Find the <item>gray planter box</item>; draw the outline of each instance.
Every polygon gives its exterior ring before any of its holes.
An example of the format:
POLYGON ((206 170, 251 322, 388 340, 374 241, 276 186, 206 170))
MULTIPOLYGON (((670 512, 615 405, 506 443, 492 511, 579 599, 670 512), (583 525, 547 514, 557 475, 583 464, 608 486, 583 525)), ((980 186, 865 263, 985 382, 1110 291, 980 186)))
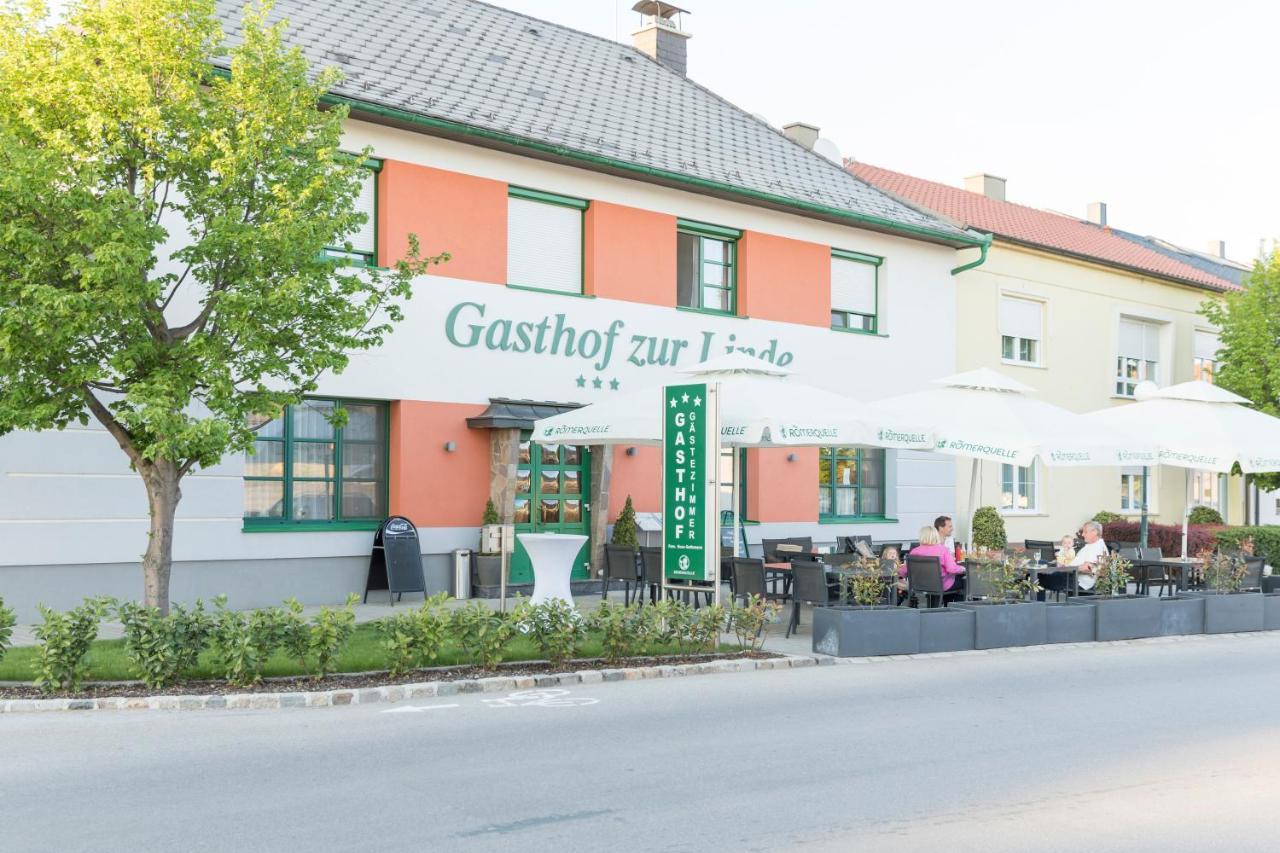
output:
POLYGON ((1046 603, 1047 640, 1048 644, 1087 642, 1093 642, 1096 637, 1096 619, 1092 606, 1074 606, 1064 603, 1046 603))
POLYGON ((1273 630, 1280 629, 1280 593, 1264 594, 1264 630, 1273 630))
POLYGON ((1205 634, 1248 632, 1263 630, 1265 621, 1265 595, 1261 593, 1228 593, 1198 592, 1192 594, 1203 599, 1205 612, 1205 634))
POLYGON ((1047 643, 1047 608, 1044 602, 1023 601, 1019 602, 971 602, 951 605, 955 608, 972 610, 974 614, 975 636, 975 649, 984 649, 1036 645, 1047 643))
POLYGON ((1280 575, 1274 574, 1269 576, 1263 576, 1260 583, 1261 589, 1263 593, 1280 592, 1280 575))
POLYGON ((491 586, 496 587, 501 584, 501 577, 502 555, 482 555, 472 552, 472 588, 479 586, 491 586))
POLYGON ((1204 599, 1198 596, 1178 595, 1159 599, 1161 603, 1161 636, 1203 634, 1205 629, 1205 618, 1204 599))
POLYGON ((1072 606, 1092 605, 1095 613, 1095 640, 1109 641, 1160 636, 1162 613, 1160 599, 1148 596, 1110 596, 1096 595, 1069 599, 1072 606))
POLYGON ((975 646, 975 618, 972 610, 951 607, 920 609, 920 653, 973 650, 975 646))
POLYGON ((814 652, 840 657, 855 657, 897 654, 914 654, 920 652, 920 611, 914 608, 886 606, 864 607, 844 606, 814 607, 812 648, 814 652))

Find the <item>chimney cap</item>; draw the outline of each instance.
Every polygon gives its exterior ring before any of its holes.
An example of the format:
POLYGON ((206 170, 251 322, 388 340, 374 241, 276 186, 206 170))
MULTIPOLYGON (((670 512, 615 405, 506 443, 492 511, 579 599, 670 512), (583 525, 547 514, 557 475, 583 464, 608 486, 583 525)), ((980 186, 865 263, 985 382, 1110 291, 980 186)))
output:
POLYGON ((1006 178, 988 173, 981 172, 965 177, 965 186, 966 190, 993 200, 1000 201, 1006 201, 1006 178))
POLYGON ((643 15, 649 15, 668 20, 677 14, 690 14, 687 10, 659 0, 639 0, 631 9, 643 15))
POLYGON ((1101 226, 1108 226, 1107 204, 1104 202, 1092 202, 1087 205, 1086 217, 1088 222, 1101 226))

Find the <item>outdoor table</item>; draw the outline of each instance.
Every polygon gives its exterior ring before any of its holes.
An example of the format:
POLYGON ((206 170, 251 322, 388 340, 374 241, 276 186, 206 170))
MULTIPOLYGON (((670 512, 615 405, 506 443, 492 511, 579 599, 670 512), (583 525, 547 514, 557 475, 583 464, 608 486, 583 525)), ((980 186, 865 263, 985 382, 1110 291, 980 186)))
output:
POLYGON ((551 599, 561 599, 573 606, 570 581, 575 558, 589 538, 583 535, 548 533, 519 533, 517 538, 524 546, 529 556, 534 574, 534 588, 529 604, 538 604, 551 599))
POLYGON ((1038 564, 1030 567, 1037 575, 1064 576, 1060 589, 1048 590, 1056 593, 1065 593, 1068 598, 1078 593, 1077 568, 1069 566, 1061 566, 1054 564, 1038 564))
MULTIPOLYGON (((1192 559, 1170 558, 1163 558, 1158 560, 1137 560, 1132 562, 1135 569, 1142 568, 1142 575, 1139 585, 1139 592, 1146 592, 1149 588, 1150 577, 1147 573, 1147 569, 1155 567, 1171 570, 1170 574, 1177 574, 1176 584, 1171 576, 1168 584, 1179 590, 1184 590, 1188 588, 1187 577, 1190 571, 1199 565, 1198 561, 1192 559)), ((1170 595, 1177 594, 1172 589, 1170 595)), ((1164 586, 1162 586, 1161 594, 1163 596, 1164 586)))

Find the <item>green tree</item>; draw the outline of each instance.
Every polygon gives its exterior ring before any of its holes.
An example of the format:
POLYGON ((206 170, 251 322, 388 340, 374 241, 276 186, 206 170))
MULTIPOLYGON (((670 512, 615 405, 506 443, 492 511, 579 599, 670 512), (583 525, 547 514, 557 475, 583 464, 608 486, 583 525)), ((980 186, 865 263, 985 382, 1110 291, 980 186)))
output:
POLYGON ((0 431, 59 428, 94 417, 113 437, 145 484, 152 524, 143 561, 145 603, 167 612, 174 518, 185 474, 252 447, 254 428, 315 389, 321 373, 342 371, 352 351, 377 346, 398 319, 413 276, 444 257, 420 259, 413 238, 408 258, 387 271, 343 266, 324 256, 324 247, 344 245, 366 218, 353 210, 367 154, 341 151, 345 108, 318 109, 320 98, 339 77, 332 68, 311 77, 301 53, 283 46, 283 25, 267 26, 264 6, 246 8, 241 43, 225 48, 211 0, 79 0, 70 4, 63 23, 50 26, 41 0, 22 7, 0 6, 0 431), (214 58, 231 72, 215 72, 214 58))
POLYGON ((611 544, 621 546, 634 548, 638 547, 638 535, 636 517, 631 498, 628 494, 623 508, 615 522, 612 534, 611 544))
MULTIPOLYGON (((1206 301, 1202 306, 1201 312, 1220 329, 1220 346, 1215 382, 1224 388, 1251 400, 1261 412, 1280 417, 1280 247, 1269 258, 1259 262, 1247 280, 1242 291, 1225 294, 1221 300, 1206 301)), ((1264 490, 1280 488, 1280 473, 1251 475, 1253 482, 1264 490)))

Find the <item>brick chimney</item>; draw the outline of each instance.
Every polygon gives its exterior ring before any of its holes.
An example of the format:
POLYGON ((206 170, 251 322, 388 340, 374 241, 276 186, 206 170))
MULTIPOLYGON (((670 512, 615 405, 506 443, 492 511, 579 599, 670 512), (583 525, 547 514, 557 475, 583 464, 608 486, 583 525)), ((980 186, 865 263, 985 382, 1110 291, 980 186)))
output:
POLYGON ((965 178, 965 189, 993 200, 1006 201, 1006 179, 986 173, 979 173, 965 178))
POLYGON ((793 122, 782 127, 783 132, 789 139, 812 151, 819 137, 820 128, 803 122, 793 122))
POLYGON ((1226 252, 1226 242, 1221 240, 1214 240, 1209 242, 1208 247, 1208 253, 1213 256, 1224 259, 1227 257, 1226 252))
POLYGON ((633 34, 633 47, 656 60, 661 64, 681 75, 687 75, 687 42, 691 35, 681 29, 681 16, 689 12, 671 4, 657 0, 640 0, 632 8, 641 15, 641 28, 633 34))

